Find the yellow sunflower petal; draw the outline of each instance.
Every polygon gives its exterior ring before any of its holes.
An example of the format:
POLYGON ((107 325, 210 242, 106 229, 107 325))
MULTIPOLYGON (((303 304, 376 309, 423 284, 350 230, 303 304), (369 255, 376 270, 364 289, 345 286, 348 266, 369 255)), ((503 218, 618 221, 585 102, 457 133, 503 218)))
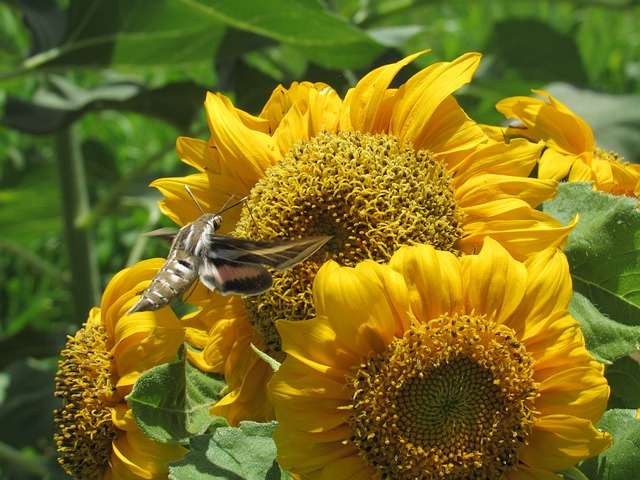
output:
POLYGON ((523 139, 512 139, 509 144, 499 143, 488 144, 472 151, 459 162, 448 162, 448 169, 455 174, 453 181, 456 188, 463 187, 470 180, 479 175, 488 174, 521 177, 527 177, 535 166, 543 146, 542 144, 535 144, 523 139))
POLYGON ((503 321, 511 315, 517 308, 525 293, 526 277, 526 270, 523 265, 515 261, 502 246, 491 238, 486 238, 481 251, 478 255, 467 256, 460 259, 464 289, 466 297, 466 311, 473 311, 477 314, 485 314, 491 317, 495 312, 497 321, 503 321))
POLYGON ((211 146, 205 141, 198 139, 187 137, 179 137, 176 142, 176 149, 179 159, 185 163, 194 167, 202 173, 208 172, 215 173, 220 173, 220 160, 216 149, 211 146))
POLYGON ((168 308, 154 312, 139 312, 128 315, 117 324, 115 333, 116 343, 112 351, 115 363, 115 367, 120 377, 117 383, 118 390, 123 394, 129 393, 138 376, 143 372, 154 366, 170 362, 174 357, 183 341, 184 335, 182 326, 172 310, 168 308))
POLYGON ((263 176, 267 168, 277 163, 280 153, 275 143, 269 135, 249 129, 238 119, 237 115, 232 114, 225 105, 224 101, 217 95, 208 94, 205 103, 214 145, 218 150, 223 161, 223 172, 228 161, 233 164, 233 170, 228 173, 243 183, 248 190, 263 176))
MULTIPOLYGON (((572 285, 567 258, 562 251, 556 248, 549 248, 533 255, 526 260, 525 264, 528 274, 528 280, 527 293, 520 307, 521 311, 526 313, 527 321, 532 323, 540 319, 552 316, 554 312, 566 310, 572 295, 572 285)), ((518 331, 518 327, 513 327, 518 331)))
POLYGON ((528 128, 533 138, 542 139, 550 146, 564 154, 578 154, 584 151, 591 151, 594 146, 593 134, 589 126, 561 103, 556 100, 545 92, 537 90, 532 91, 544 97, 548 100, 526 97, 514 97, 501 101, 495 107, 508 118, 516 118, 522 121, 528 128))
POLYGON ((380 113, 379 109, 387 93, 388 86, 400 70, 421 55, 428 52, 430 50, 425 50, 406 57, 402 60, 392 64, 385 65, 370 72, 361 79, 356 86, 350 93, 348 107, 347 111, 349 115, 347 120, 341 120, 340 125, 342 129, 347 128, 351 130, 364 132, 379 131, 374 129, 374 125, 378 119, 380 113))
POLYGON ((294 358, 290 363, 288 358, 287 370, 281 375, 274 375, 270 383, 270 397, 280 405, 279 417, 284 427, 288 424, 293 425, 299 430, 309 432, 334 432, 333 440, 339 442, 344 439, 344 435, 348 435, 348 427, 344 424, 347 413, 340 408, 348 404, 350 399, 349 393, 344 387, 344 382, 342 378, 333 379, 329 376, 309 374, 306 365, 294 358), (321 402, 308 403, 304 400, 318 395, 322 398, 321 402))
POLYGON ((453 92, 470 81, 479 64, 481 55, 477 53, 468 53, 451 62, 442 62, 434 64, 424 69, 412 77, 399 89, 389 132, 398 136, 401 142, 411 142, 419 148, 425 143, 424 137, 425 133, 424 127, 430 120, 439 105, 453 92))
POLYGON ((536 401, 536 407, 542 415, 563 414, 571 415, 589 420, 594 424, 601 418, 606 408, 610 390, 604 375, 589 366, 570 368, 546 378, 540 385, 538 391, 541 395, 536 401))
POLYGON ((322 471, 318 478, 320 480, 333 480, 341 478, 352 480, 370 480, 375 477, 375 470, 372 468, 364 466, 363 462, 359 459, 354 457, 349 457, 335 461, 322 471))
POLYGON ((436 318, 444 312, 459 312, 462 308, 462 272, 458 259, 451 253, 438 251, 426 245, 418 245, 410 247, 404 247, 394 254, 390 262, 390 266, 401 273, 407 282, 411 307, 417 318, 425 321, 436 318))
MULTIPOLYGON (((596 180, 596 175, 591 166, 592 156, 590 152, 586 152, 575 158, 570 172, 568 180, 572 182, 587 182, 596 180)), ((610 174, 607 179, 602 178, 603 171, 601 169, 601 177, 604 182, 609 183, 611 182, 610 174)))
POLYGON ((581 460, 595 456, 606 450, 611 444, 611 436, 594 428, 590 421, 574 417, 570 415, 550 415, 541 418, 534 426, 529 439, 529 444, 521 449, 521 459, 528 467, 546 469, 557 472, 565 470, 571 467, 581 460))
POLYGON ((266 385, 273 372, 272 368, 254 352, 249 346, 242 348, 234 348, 233 352, 234 356, 230 357, 225 369, 225 378, 231 391, 210 409, 212 415, 225 417, 231 426, 237 426, 240 421, 249 418, 262 422, 270 421, 275 418, 272 406, 268 399, 266 385))
POLYGON ((180 459, 187 451, 182 446, 173 444, 164 444, 150 440, 145 435, 139 432, 127 432, 119 435, 113 443, 112 469, 114 474, 113 478, 130 480, 167 478, 168 470, 166 463, 180 459))
POLYGON ((358 361, 359 356, 348 348, 327 322, 325 317, 319 317, 313 320, 300 322, 278 321, 277 327, 282 339, 283 347, 292 358, 297 358, 309 367, 330 378, 336 376, 341 378, 347 373, 344 369, 343 365, 350 365, 358 361))
POLYGON ((323 266, 318 273, 314 285, 314 298, 318 315, 329 317, 338 336, 355 352, 365 354, 371 351, 379 351, 390 341, 399 326, 408 324, 408 296, 404 282, 399 274, 374 262, 363 262, 355 268, 338 267, 336 263, 332 262, 323 266))
POLYGON ((460 107, 454 97, 449 96, 444 98, 436 108, 427 124, 423 126, 423 130, 420 137, 413 139, 414 147, 426 149, 437 155, 449 155, 446 160, 447 165, 454 165, 456 154, 476 147, 487 139, 482 129, 475 121, 468 117, 464 110, 460 107))
POLYGON ((471 216, 478 216, 493 217, 511 209, 500 205, 505 202, 521 202, 534 207, 555 196, 558 185, 557 181, 553 180, 522 177, 512 177, 504 175, 490 174, 479 174, 470 179, 458 188, 456 195, 460 206, 464 208, 466 213, 471 216), (493 208, 489 211, 483 211, 490 202, 493 202, 493 208))
MULTIPOLYGON (((212 177, 205 174, 196 174, 185 177, 163 178, 152 182, 150 186, 157 188, 165 197, 158 204, 162 212, 179 225, 183 226, 199 218, 202 214, 200 207, 207 213, 217 213, 232 195, 238 198, 248 193, 246 186, 234 179, 228 179, 223 185, 221 181, 212 185, 212 177), (198 199, 198 204, 191 199, 184 185, 189 187, 194 196, 198 199)), ((231 209, 225 212, 220 234, 228 231, 233 227, 240 214, 240 209, 231 209)))
POLYGON ((527 219, 505 217, 492 220, 485 219, 467 220, 465 226, 468 235, 456 243, 456 248, 465 253, 470 254, 476 251, 482 244, 487 235, 498 241, 516 260, 524 260, 534 251, 539 251, 549 247, 561 247, 566 244, 568 235, 577 223, 577 216, 567 226, 563 226, 553 218, 536 210, 530 210, 527 219))
POLYGON ((345 445, 340 441, 336 441, 333 437, 333 432, 329 432, 329 439, 324 432, 313 433, 284 430, 278 426, 273 436, 278 448, 277 461, 283 469, 288 470, 295 464, 296 473, 304 475, 316 471, 326 465, 332 464, 344 458, 348 458, 354 455, 354 448, 350 445, 345 445))
POLYGON ((567 177, 572 166, 576 160, 577 156, 573 154, 565 154, 548 148, 543 154, 539 162, 539 167, 538 174, 539 178, 547 178, 561 180, 567 177))
POLYGON ((522 466, 518 466, 518 470, 513 470, 506 472, 505 477, 506 480, 561 480, 563 477, 547 470, 539 469, 534 469, 522 466))

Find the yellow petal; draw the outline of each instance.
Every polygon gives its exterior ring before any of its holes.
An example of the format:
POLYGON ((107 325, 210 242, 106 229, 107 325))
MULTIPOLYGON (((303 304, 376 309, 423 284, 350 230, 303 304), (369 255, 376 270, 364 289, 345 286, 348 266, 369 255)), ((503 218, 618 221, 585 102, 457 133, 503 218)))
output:
MULTIPOLYGON (((540 321, 551 316, 558 311, 563 311, 567 308, 572 295, 572 283, 569 270, 569 266, 566 257, 562 251, 556 248, 549 248, 531 256, 525 263, 528 273, 527 292, 520 306, 518 316, 528 323, 540 321)), ((511 327, 518 331, 518 326, 511 327)))
POLYGON ((482 212, 486 204, 497 201, 503 202, 509 200, 526 202, 529 206, 535 207, 555 196, 558 186, 558 182, 554 180, 538 179, 485 173, 476 175, 468 180, 456 190, 456 198, 460 206, 470 215, 483 216, 489 218, 494 217, 506 209, 497 202, 494 209, 482 212))
POLYGON ((464 187, 467 182, 479 175, 486 174, 491 174, 507 176, 526 177, 531 173, 540 155, 543 145, 529 142, 523 139, 512 139, 509 144, 499 143, 494 143, 476 148, 458 163, 447 162, 448 170, 454 174, 454 184, 455 188, 464 187))
MULTIPOLYGON (((596 180, 596 176, 590 164, 592 159, 591 153, 585 153, 575 158, 570 172, 568 180, 572 182, 588 182, 596 180)), ((611 176, 606 181, 603 177, 603 183, 611 183, 611 176)), ((604 172, 600 171, 601 175, 604 172)))
POLYGON ((533 252, 542 250, 549 247, 561 247, 565 245, 568 235, 577 223, 577 215, 568 226, 563 226, 553 218, 542 212, 530 209, 527 216, 523 219, 506 215, 493 220, 489 217, 465 220, 463 226, 467 235, 455 244, 456 249, 467 254, 473 253, 481 247, 486 237, 490 236, 499 242, 516 259, 521 261, 525 259, 533 252))
POLYGON ((273 373, 271 366, 260 358, 256 354, 249 346, 242 348, 234 348, 233 352, 235 356, 230 358, 226 366, 225 375, 230 391, 227 395, 210 408, 210 413, 215 416, 221 416, 227 419, 231 426, 237 426, 239 422, 248 419, 260 422, 272 421, 275 417, 272 406, 268 399, 268 395, 266 386, 273 373))
POLYGON ((577 158, 577 156, 573 154, 565 154, 548 148, 543 154, 539 162, 538 177, 561 180, 567 177, 572 166, 577 158))
POLYGON ((496 320, 503 321, 508 318, 516 309, 525 293, 526 281, 526 269, 522 264, 514 260, 502 246, 491 238, 486 238, 480 254, 462 257, 460 261, 462 272, 464 291, 466 295, 466 311, 491 316, 496 312, 496 320))
POLYGON ((547 470, 529 468, 518 464, 518 469, 505 472, 505 479, 508 480, 562 480, 563 477, 552 472, 547 470))
MULTIPOLYGON (((156 188, 163 194, 164 199, 158 203, 161 211, 179 225, 183 226, 198 219, 202 214, 201 209, 206 213, 218 213, 222 207, 231 197, 240 198, 248 194, 249 190, 243 183, 230 178, 224 178, 224 183, 219 176, 209 176, 205 174, 195 174, 185 177, 162 178, 154 181, 149 185, 156 188), (197 202, 193 201, 186 190, 185 185, 189 187, 197 202)), ((223 221, 219 233, 225 233, 231 230, 237 221, 241 212, 241 208, 234 208, 224 212, 223 221)))
POLYGON ((351 366, 360 364, 361 355, 350 350, 348 345, 346 345, 331 327, 326 317, 318 317, 308 321, 277 321, 277 327, 282 339, 283 350, 292 358, 297 359, 308 367, 329 378, 342 379, 351 366))
POLYGON ((115 478, 138 480, 142 478, 153 479, 166 478, 168 471, 167 463, 178 460, 188 451, 180 445, 170 444, 164 444, 150 440, 145 435, 139 432, 128 432, 118 435, 113 443, 112 467, 116 473, 115 478), (118 468, 117 463, 126 468, 118 468))
POLYGON ((588 366, 571 368, 570 367, 547 378, 540 384, 538 391, 541 395, 536 399, 535 406, 543 415, 562 414, 570 415, 588 420, 595 424, 601 417, 606 409, 610 390, 605 377, 598 371, 588 366))
MULTIPOLYGON (((456 152, 473 149, 486 140, 486 136, 481 128, 475 121, 468 117, 464 110, 459 105, 453 96, 449 96, 444 98, 436 108, 428 122, 423 127, 418 137, 412 140, 415 149, 426 149, 435 154, 441 156, 456 152)), ((448 156, 446 162, 448 167, 450 164, 448 156)))
POLYGON ((448 312, 452 313, 462 311, 462 271, 458 260, 452 253, 437 251, 432 247, 424 244, 410 247, 403 247, 394 254, 390 262, 390 266, 402 274, 408 286, 410 302, 412 310, 417 319, 426 322, 448 312))
POLYGON ((424 69, 412 77, 399 89, 390 129, 392 134, 397 135, 401 142, 411 142, 418 146, 423 144, 424 127, 429 121, 439 105, 453 92, 470 81, 480 61, 481 55, 477 53, 468 53, 451 62, 442 62, 434 64, 424 69))
POLYGON ((376 478, 376 471, 374 468, 367 466, 359 456, 351 456, 346 458, 340 459, 326 466, 322 471, 319 477, 319 480, 333 480, 341 478, 352 480, 371 480, 372 478, 376 478))
POLYGON ((188 137, 178 137, 176 144, 176 149, 179 159, 185 163, 194 167, 202 173, 208 172, 211 173, 220 173, 220 160, 217 150, 211 146, 206 142, 202 140, 188 137))
POLYGON ((534 426, 533 430, 528 439, 529 443, 520 450, 521 458, 528 467, 544 469, 557 472, 568 469, 580 461, 602 453, 611 445, 611 435, 595 429, 590 421, 567 415, 549 415, 541 418, 534 426))
MULTIPOLYGON (((374 132, 373 127, 379 115, 379 108, 382 103, 382 99, 385 98, 389 85, 393 79, 402 68, 410 63, 419 56, 429 51, 429 49, 409 56, 398 62, 375 69, 363 77, 358 83, 349 96, 349 119, 348 124, 353 131, 370 132, 374 132)), ((340 126, 344 128, 345 122, 343 121, 340 126)))
POLYGON ((332 431, 330 438, 325 439, 326 435, 322 432, 314 433, 279 428, 275 431, 273 436, 278 448, 277 461, 283 469, 290 470, 295 466, 295 472, 303 475, 311 473, 342 459, 357 456, 353 446, 333 439, 332 431))
POLYGON ((402 276, 388 267, 369 261, 364 261, 355 268, 340 267, 334 262, 327 263, 318 272, 313 286, 315 306, 319 316, 326 316, 330 321, 338 337, 342 338, 351 350, 364 356, 371 352, 380 352, 391 342, 396 331, 402 331, 402 325, 408 324, 408 294, 402 276))
POLYGON ((242 183, 250 190, 264 174, 267 168, 277 163, 280 158, 280 153, 275 143, 270 136, 264 133, 247 128, 237 116, 231 113, 220 96, 208 93, 205 102, 213 143, 218 150, 222 161, 222 171, 242 183))

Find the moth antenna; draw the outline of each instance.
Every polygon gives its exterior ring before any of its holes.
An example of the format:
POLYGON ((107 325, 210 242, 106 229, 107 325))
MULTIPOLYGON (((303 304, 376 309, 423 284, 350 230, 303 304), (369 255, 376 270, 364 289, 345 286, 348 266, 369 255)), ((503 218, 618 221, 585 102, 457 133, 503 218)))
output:
POLYGON ((251 208, 250 207, 248 202, 246 205, 246 206, 248 210, 250 217, 255 228, 256 227, 257 229, 257 225, 252 214, 251 208))
POLYGON ((205 214, 205 213, 201 206, 195 197, 192 193, 188 185, 186 184, 185 183, 184 187, 187 192, 196 205, 203 215, 205 214))
POLYGON ((218 215, 244 202, 248 199, 248 196, 246 196, 228 206, 227 206, 231 199, 235 197, 234 196, 233 194, 225 203, 221 209, 218 213, 218 215))

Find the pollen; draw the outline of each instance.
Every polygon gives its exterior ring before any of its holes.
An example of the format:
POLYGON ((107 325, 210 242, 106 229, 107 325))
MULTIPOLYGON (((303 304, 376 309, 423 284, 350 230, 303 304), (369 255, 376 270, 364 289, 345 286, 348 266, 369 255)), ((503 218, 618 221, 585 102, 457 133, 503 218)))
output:
POLYGON ((120 398, 110 380, 112 359, 106 344, 107 335, 99 316, 92 315, 74 337, 69 337, 66 347, 61 354, 63 358, 59 363, 59 370, 56 377, 56 390, 55 395, 64 401, 61 409, 54 411, 55 423, 59 430, 54 436, 59 454, 58 460, 67 473, 74 478, 91 479, 101 478, 110 458, 112 450, 112 442, 117 432, 112 422, 112 407, 118 403, 120 398))
POLYGON ((265 294, 245 298, 245 305, 250 319, 271 349, 276 352, 280 351, 280 339, 274 326, 278 319, 301 320, 313 317, 312 284, 318 270, 325 261, 332 259, 344 266, 354 266, 362 260, 371 259, 380 263, 386 262, 401 245, 429 244, 440 250, 454 251, 453 245, 463 234, 462 224, 463 213, 456 203, 451 176, 443 163, 427 150, 414 150, 411 144, 401 142, 391 135, 341 131, 320 133, 312 139, 296 143, 277 165, 271 167, 252 190, 234 234, 240 237, 259 239, 301 238, 330 235, 334 238, 305 262, 285 272, 274 272, 274 287, 265 294))
POLYGON ((355 446, 366 463, 379 471, 381 478, 408 479, 422 478, 471 479, 483 480, 503 477, 504 473, 517 465, 519 449, 526 444, 537 414, 534 406, 538 385, 533 378, 533 358, 516 338, 513 331, 482 316, 445 316, 428 323, 414 326, 379 354, 372 354, 349 379, 353 402, 348 411, 352 435, 347 441, 355 446))

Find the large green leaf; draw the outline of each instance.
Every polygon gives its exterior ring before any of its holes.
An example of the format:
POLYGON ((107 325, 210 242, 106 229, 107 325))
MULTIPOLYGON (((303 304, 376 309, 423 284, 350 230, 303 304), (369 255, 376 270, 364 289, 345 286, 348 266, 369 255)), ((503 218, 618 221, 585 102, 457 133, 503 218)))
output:
POLYGON ((583 295, 575 291, 568 309, 571 313, 581 324, 588 350, 597 357, 599 361, 609 363, 626 356, 640 349, 640 326, 631 326, 618 323, 604 315, 583 295))
POLYGON ((216 479, 223 480, 229 479, 246 480, 285 480, 291 478, 289 474, 282 471, 275 461, 276 449, 272 436, 277 424, 273 422, 266 424, 251 422, 241 422, 238 428, 219 428, 211 435, 205 435, 192 438, 190 445, 190 452, 180 461, 170 464, 170 477, 174 480, 188 480, 198 478, 216 479))
POLYGON ((588 77, 577 46, 573 38, 557 30, 546 22, 536 19, 507 18, 495 25, 486 51, 493 51, 495 55, 505 67, 530 80, 547 81, 565 81, 584 86, 588 77))
POLYGON ((143 373, 138 379, 128 399, 135 419, 142 431, 151 438, 163 442, 187 442, 191 436, 204 433, 215 419, 209 413, 209 408, 216 403, 219 394, 226 384, 222 380, 198 370, 183 358, 177 362, 157 366, 143 373))
POLYGON ((611 433, 613 437, 613 443, 610 449, 598 456, 584 461, 579 467, 589 480, 628 480, 637 478, 640 470, 640 456, 638 452, 640 448, 640 420, 636 419, 636 410, 612 410, 605 413, 601 421, 597 424, 598 428, 611 433))
POLYGON ((564 249, 569 261, 574 290, 583 295, 604 314, 617 322, 627 325, 640 325, 640 232, 640 212, 636 207, 639 201, 627 197, 615 196, 592 190, 592 185, 584 183, 570 183, 561 185, 555 200, 543 203, 543 209, 565 225, 577 212, 580 216, 580 221, 569 237, 568 245, 564 249))
POLYGON ((65 77, 51 75, 49 79, 49 89, 38 89, 32 99, 28 101, 8 95, 4 111, 4 115, 0 120, 0 124, 23 132, 40 135, 53 133, 77 120, 88 112, 107 109, 133 112, 161 119, 181 130, 185 130, 189 127, 202 106, 206 93, 206 89, 190 81, 171 83, 156 89, 148 89, 142 84, 123 78, 112 78, 93 88, 87 89, 79 87, 65 77))
POLYGON ((176 3, 199 12, 212 19, 237 29, 257 34, 289 46, 298 51, 315 63, 327 68, 356 68, 368 66, 385 49, 362 30, 350 25, 343 19, 325 10, 317 0, 271 0, 267 2, 256 2, 248 0, 231 1, 225 0, 172 0, 176 3))
POLYGON ((23 66, 27 68, 63 69, 113 66, 134 69, 171 66, 211 65, 226 26, 211 17, 203 17, 200 12, 192 8, 185 8, 180 2, 149 0, 70 0, 67 31, 64 39, 60 45, 27 59, 23 66))

